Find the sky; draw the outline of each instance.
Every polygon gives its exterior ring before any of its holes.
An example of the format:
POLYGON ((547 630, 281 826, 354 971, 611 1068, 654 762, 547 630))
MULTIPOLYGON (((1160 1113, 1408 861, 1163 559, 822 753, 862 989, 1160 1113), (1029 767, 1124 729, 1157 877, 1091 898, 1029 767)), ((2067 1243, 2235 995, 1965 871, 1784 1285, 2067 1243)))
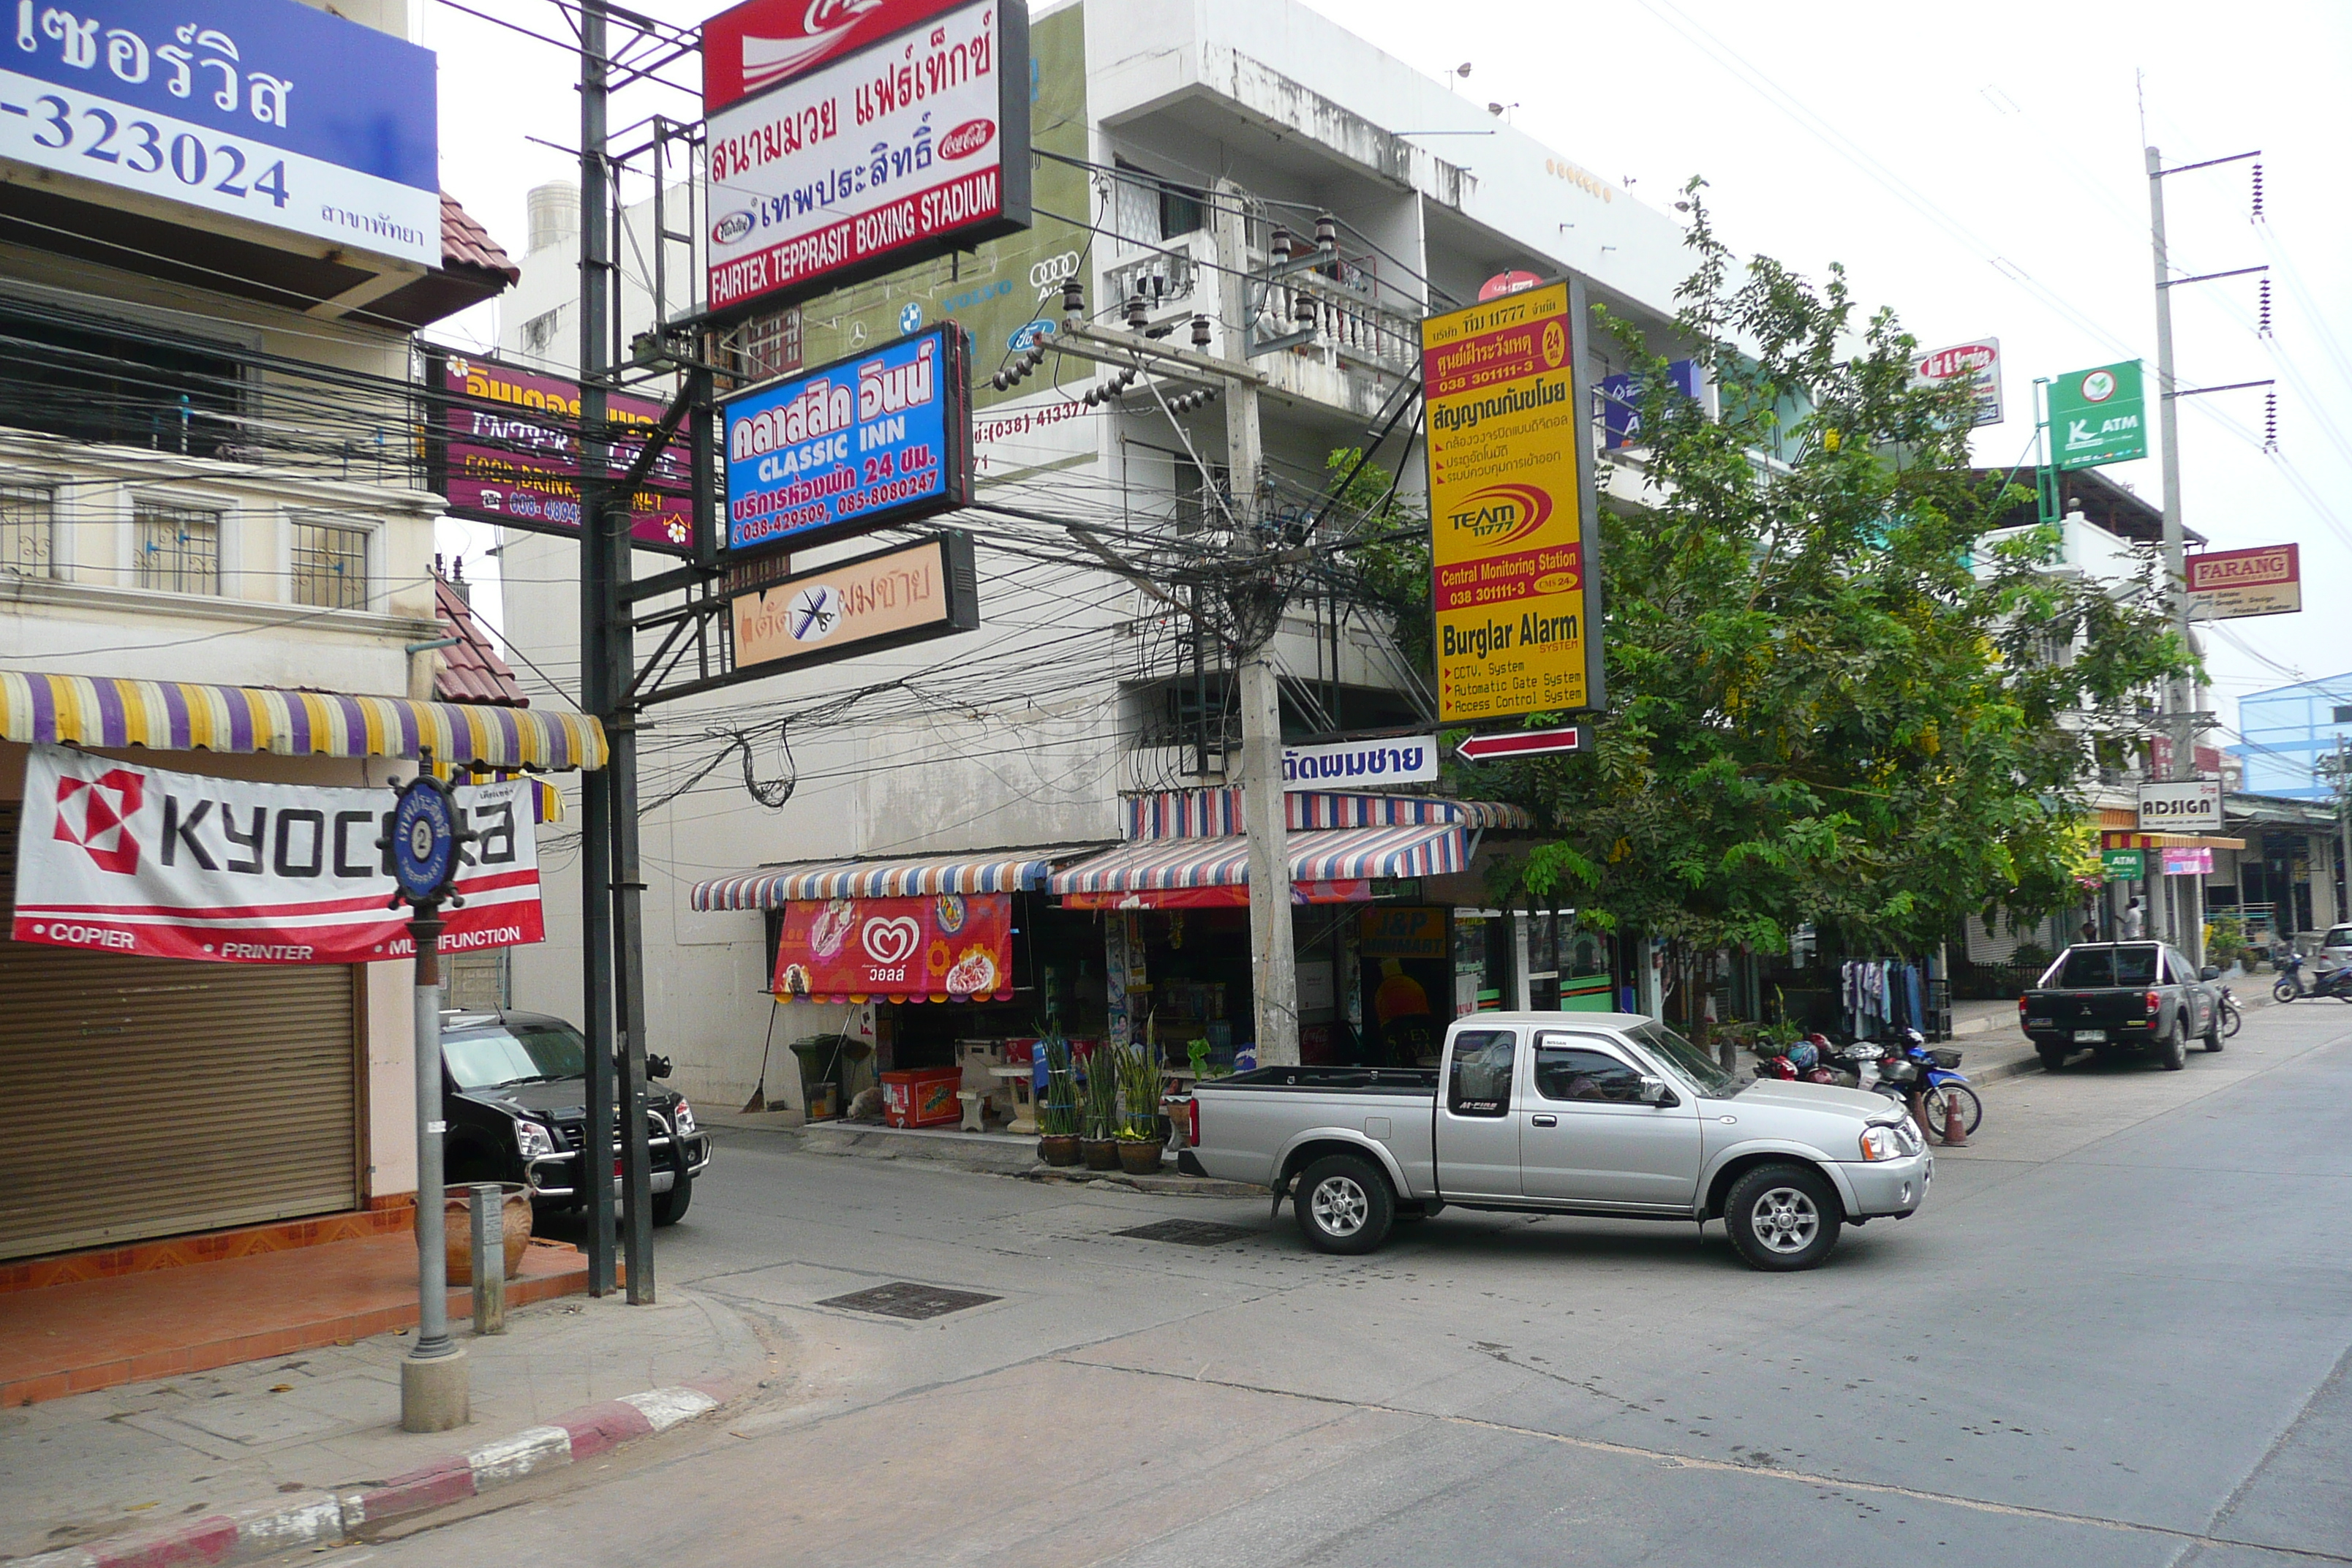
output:
MULTIPOLYGON (((2165 180, 2175 275, 2270 266, 2273 333, 2257 335, 2259 275, 2173 289, 2178 377, 2185 388, 2275 379, 2278 450, 2263 450, 2264 388, 2180 399, 2184 521, 2216 548, 2300 543, 2305 611, 2219 624, 2207 644, 2224 743, 2234 740, 2236 698, 2296 680, 2352 671, 2352 211, 2341 205, 2341 101, 2352 74, 2352 5, 2333 0, 2237 10, 2170 0, 2121 7, 1984 0, 1965 7, 1882 0, 1810 0, 1768 8, 1746 0, 1627 0, 1566 6, 1550 0, 1307 0, 1316 9, 1480 103, 1497 104, 1517 128, 1663 208, 1697 174, 1725 241, 1816 276, 1842 262, 1864 306, 1890 305, 1926 347, 1998 336, 2005 363, 2006 422, 1977 432, 1979 462, 2007 467, 2030 454, 2033 380, 2131 357, 2156 360, 2145 144, 2160 146, 2167 167, 2260 149, 2265 212, 2252 219, 2251 163, 2235 163, 2165 180)), ((572 58, 436 0, 420 0, 423 42, 440 51, 444 185, 518 254, 528 188, 577 171, 571 155, 527 138, 574 146, 578 116, 572 58)), ((463 0, 541 34, 570 37, 551 0, 463 0)), ((645 84, 623 100, 615 126, 656 111, 693 118, 689 94, 645 84)), ((2154 501, 2163 489, 2154 457, 2105 470, 2154 501)), ((638 9, 689 25, 716 5, 636 0, 638 9)), ((455 325, 487 341, 496 327, 478 311, 455 325)), ((699 75, 684 60, 662 74, 690 88, 699 75)), ((1476 155, 1455 142, 1443 154, 1476 171, 1476 155)))

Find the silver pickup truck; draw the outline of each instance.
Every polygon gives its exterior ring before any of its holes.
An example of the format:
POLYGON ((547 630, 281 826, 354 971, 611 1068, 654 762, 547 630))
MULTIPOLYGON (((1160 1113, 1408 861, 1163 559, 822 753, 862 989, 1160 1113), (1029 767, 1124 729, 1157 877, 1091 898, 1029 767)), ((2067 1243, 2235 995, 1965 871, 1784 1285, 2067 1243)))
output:
POLYGON ((1918 1131, 1900 1109, 1878 1094, 1779 1080, 1740 1082, 1674 1031, 1642 1016, 1586 1013, 1483 1013, 1454 1023, 1438 1068, 1270 1068, 1196 1085, 1190 1112, 1192 1144, 1179 1158, 1185 1172, 1272 1186, 1276 1209, 1293 1192, 1297 1222, 1309 1246, 1332 1253, 1367 1253, 1384 1243, 1396 1218, 1431 1215, 1445 1206, 1704 1223, 1720 1217, 1743 1259, 1760 1270, 1811 1268, 1829 1256, 1843 1225, 1911 1215, 1925 1197, 1934 1167, 1918 1131))

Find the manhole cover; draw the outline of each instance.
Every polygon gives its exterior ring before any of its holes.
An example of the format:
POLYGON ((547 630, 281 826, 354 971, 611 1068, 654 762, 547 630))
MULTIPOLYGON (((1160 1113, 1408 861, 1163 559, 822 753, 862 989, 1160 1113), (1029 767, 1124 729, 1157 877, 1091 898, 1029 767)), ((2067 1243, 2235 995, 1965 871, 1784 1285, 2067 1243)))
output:
POLYGON ((934 1287, 910 1282, 895 1282, 819 1301, 817 1305, 909 1320, 927 1320, 1001 1300, 995 1296, 934 1287))
POLYGON ((1249 1237, 1255 1233, 1247 1228, 1221 1223, 1182 1219, 1171 1219, 1117 1232, 1118 1236, 1188 1246, 1205 1247, 1223 1245, 1249 1237))

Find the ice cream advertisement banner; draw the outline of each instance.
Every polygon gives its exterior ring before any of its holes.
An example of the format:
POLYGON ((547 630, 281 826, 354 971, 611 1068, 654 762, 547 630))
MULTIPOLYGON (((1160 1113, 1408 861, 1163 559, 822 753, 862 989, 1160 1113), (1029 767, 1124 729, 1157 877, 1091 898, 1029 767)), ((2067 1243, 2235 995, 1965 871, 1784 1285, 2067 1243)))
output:
POLYGON ((1008 1000, 1013 994, 1011 895, 999 893, 905 898, 848 898, 786 904, 772 990, 778 998, 827 1003, 1008 1000))
MULTIPOLYGON (((18 847, 13 940, 173 959, 256 963, 355 963, 413 957, 407 910, 390 907, 394 883, 380 839, 394 803, 391 790, 268 784, 148 769, 64 748, 36 746, 28 756, 18 847)), ((463 905, 444 907, 443 952, 456 952, 541 942, 543 930, 529 781, 516 780, 456 788, 460 824, 480 836, 463 851, 456 886, 463 905)))

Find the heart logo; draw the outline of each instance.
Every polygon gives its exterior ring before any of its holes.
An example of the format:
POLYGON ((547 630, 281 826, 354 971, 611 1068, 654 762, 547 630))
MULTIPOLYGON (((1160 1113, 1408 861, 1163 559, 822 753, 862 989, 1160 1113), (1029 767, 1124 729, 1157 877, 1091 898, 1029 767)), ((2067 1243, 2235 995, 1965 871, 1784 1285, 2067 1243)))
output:
POLYGON ((894 919, 873 918, 865 922, 861 931, 861 942, 869 958, 878 965, 895 965, 903 962, 913 951, 920 938, 919 923, 910 916, 894 919))

